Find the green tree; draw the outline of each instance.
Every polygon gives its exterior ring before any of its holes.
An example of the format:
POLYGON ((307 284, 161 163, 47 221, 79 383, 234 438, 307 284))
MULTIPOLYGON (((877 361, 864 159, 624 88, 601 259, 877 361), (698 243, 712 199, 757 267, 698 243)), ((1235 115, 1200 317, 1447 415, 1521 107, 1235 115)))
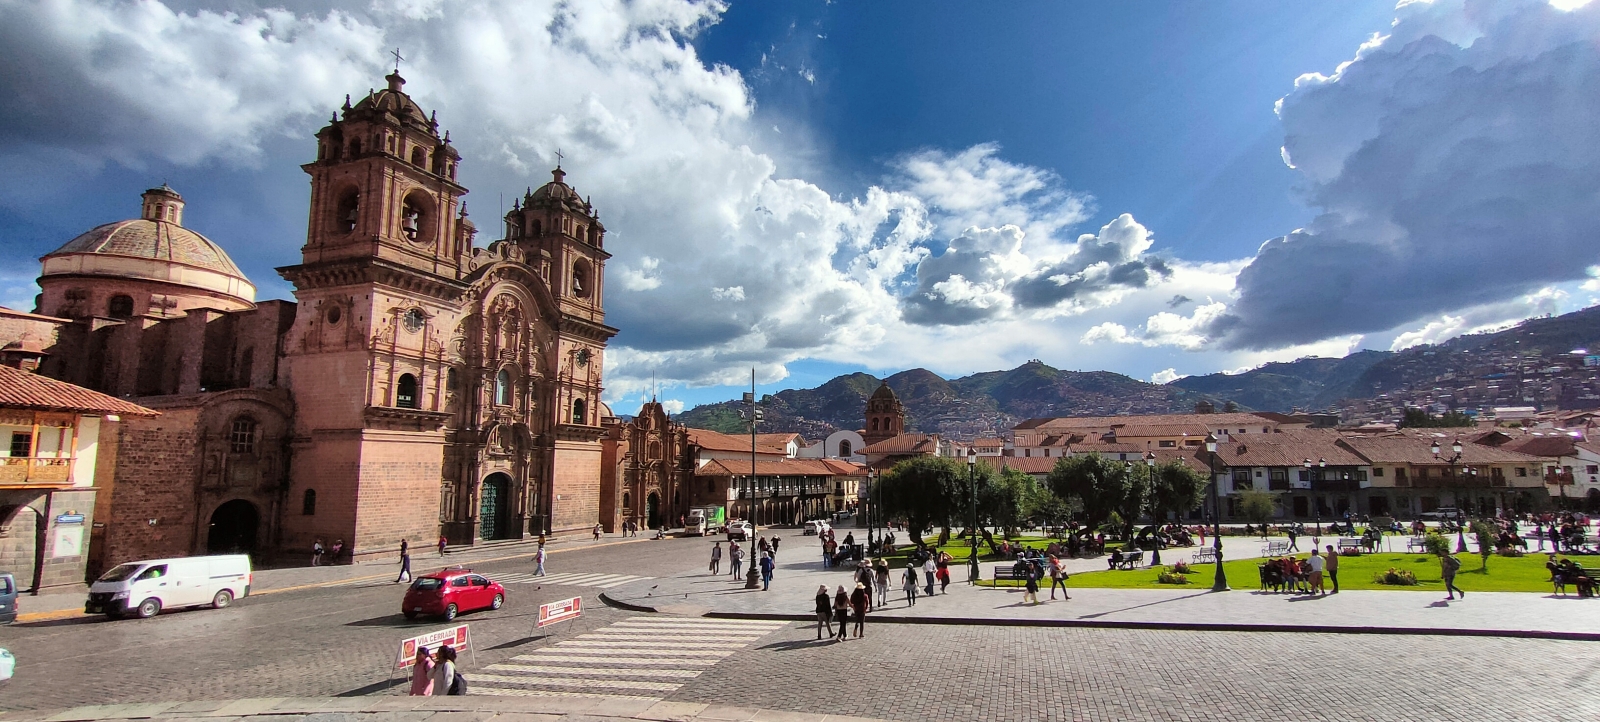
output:
POLYGON ((1023 500, 1023 513, 1026 518, 1036 520, 1047 528, 1056 528, 1058 535, 1064 527, 1064 523, 1071 513, 1071 507, 1068 502, 1055 494, 1045 485, 1033 480, 1030 475, 1031 486, 1028 493, 1023 500))
POLYGON ((1247 490, 1238 492, 1240 511, 1244 517, 1256 525, 1265 525, 1273 516, 1276 510, 1276 495, 1269 491, 1261 490, 1247 490))
MULTIPOLYGON (((937 525, 947 528, 952 518, 965 518, 968 496, 968 470, 953 459, 942 457, 915 457, 898 463, 879 478, 874 495, 886 515, 905 518, 914 541, 920 541, 926 531, 937 525)), ((976 471, 981 486, 993 472, 980 463, 976 471)))
POLYGON ((1202 502, 1207 482, 1206 476, 1177 461, 1173 461, 1155 467, 1148 500, 1148 508, 1152 517, 1159 523, 1165 520, 1169 513, 1179 518, 1198 507, 1202 502))
POLYGON ((978 508, 980 523, 1000 527, 1005 535, 1009 536, 1022 525, 1027 516, 1025 509, 1026 500, 1033 494, 1037 485, 1031 476, 1018 470, 1006 468, 997 476, 989 475, 978 489, 978 508))
POLYGON ((1482 560, 1480 569, 1487 573, 1487 560, 1492 555, 1498 535, 1496 527, 1482 520, 1476 520, 1471 523, 1471 530, 1477 543, 1482 560))
POLYGON ((1445 556, 1450 554, 1451 546, 1451 541, 1444 536, 1436 532, 1428 532, 1424 538, 1425 547, 1428 553, 1437 556, 1445 556))
MULTIPOLYGON (((1061 458, 1047 476, 1047 485, 1057 497, 1077 499, 1081 504, 1084 521, 1090 529, 1098 528, 1108 520, 1112 514, 1125 506, 1130 496, 1130 474, 1123 462, 1112 460, 1093 453, 1061 458)), ((1132 523, 1125 519, 1126 515, 1118 515, 1124 517, 1123 526, 1132 523)), ((1137 491, 1142 495, 1142 486, 1137 491)))

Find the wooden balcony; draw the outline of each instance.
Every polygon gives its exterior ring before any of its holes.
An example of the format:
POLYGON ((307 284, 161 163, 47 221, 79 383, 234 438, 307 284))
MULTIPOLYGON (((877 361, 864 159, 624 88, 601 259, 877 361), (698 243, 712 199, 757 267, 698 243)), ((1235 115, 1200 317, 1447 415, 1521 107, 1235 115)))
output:
POLYGON ((72 485, 71 474, 73 459, 67 458, 23 457, 0 457, 0 487, 67 487, 72 485))

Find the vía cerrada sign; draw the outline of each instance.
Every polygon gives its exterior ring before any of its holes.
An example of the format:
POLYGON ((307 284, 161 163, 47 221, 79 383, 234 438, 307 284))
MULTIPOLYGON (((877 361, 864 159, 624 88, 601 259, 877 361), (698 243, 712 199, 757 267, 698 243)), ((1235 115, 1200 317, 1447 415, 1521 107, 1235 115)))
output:
POLYGON ((541 628, 547 625, 580 617, 582 610, 581 597, 575 597, 567 600, 540 605, 538 621, 536 626, 541 628))
POLYGON ((414 662, 419 648, 425 648, 431 653, 443 645, 450 645, 459 652, 469 650, 470 638, 468 625, 461 625, 454 627, 403 640, 399 647, 395 669, 409 668, 414 662))

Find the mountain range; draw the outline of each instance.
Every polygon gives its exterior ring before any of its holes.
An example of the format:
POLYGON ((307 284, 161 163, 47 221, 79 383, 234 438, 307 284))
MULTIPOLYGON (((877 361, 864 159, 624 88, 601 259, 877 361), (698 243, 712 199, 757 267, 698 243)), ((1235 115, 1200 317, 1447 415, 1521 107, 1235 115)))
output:
MULTIPOLYGON (((1341 358, 1307 357, 1290 362, 1272 363, 1241 373, 1188 376, 1160 386, 1109 371, 1063 371, 1035 359, 1011 370, 984 372, 949 380, 920 367, 881 378, 861 372, 836 377, 815 388, 786 390, 763 397, 764 432, 795 432, 815 441, 838 429, 860 429, 866 400, 885 380, 906 407, 908 430, 965 439, 1008 430, 1023 419, 1037 417, 1191 412, 1199 401, 1212 401, 1219 412, 1228 401, 1245 410, 1288 412, 1298 409, 1324 409, 1342 399, 1364 398, 1430 383, 1440 375, 1506 362, 1512 357, 1552 356, 1580 348, 1600 347, 1600 310, 1599 306, 1559 316, 1530 319, 1500 331, 1465 335, 1434 345, 1422 345, 1399 351, 1360 351, 1341 358)), ((678 415, 676 420, 689 426, 739 434, 747 430, 739 416, 739 400, 697 406, 678 415)))

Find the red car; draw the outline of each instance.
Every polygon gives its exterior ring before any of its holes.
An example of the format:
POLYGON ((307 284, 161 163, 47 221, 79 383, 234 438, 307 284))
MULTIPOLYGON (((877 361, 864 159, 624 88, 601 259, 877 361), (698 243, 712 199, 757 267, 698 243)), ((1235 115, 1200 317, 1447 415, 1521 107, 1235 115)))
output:
POLYGON ((504 604, 506 592, 503 586, 469 570, 457 568, 439 571, 416 578, 406 592, 402 606, 402 613, 408 619, 414 619, 420 615, 441 616, 447 621, 455 619, 458 614, 479 609, 500 609, 504 604))

